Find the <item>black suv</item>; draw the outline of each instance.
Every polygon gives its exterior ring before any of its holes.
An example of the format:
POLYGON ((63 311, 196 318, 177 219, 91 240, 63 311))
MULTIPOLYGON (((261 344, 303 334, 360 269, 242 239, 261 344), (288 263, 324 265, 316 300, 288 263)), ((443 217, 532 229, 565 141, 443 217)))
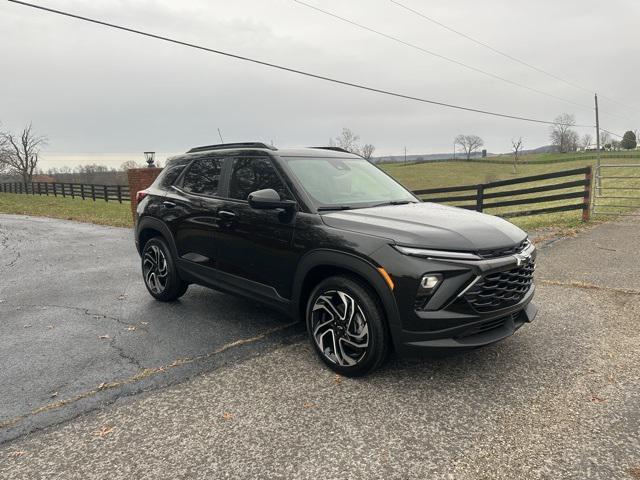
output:
POLYGON ((153 185, 137 194, 136 246, 141 255, 143 279, 151 295, 161 301, 174 301, 185 293, 189 284, 194 283, 259 300, 294 317, 305 320, 312 345, 325 363, 343 375, 361 375, 381 365, 390 349, 402 354, 429 350, 466 349, 493 343, 510 335, 537 314, 532 302, 535 249, 523 231, 503 219, 463 209, 423 202, 366 159, 337 148, 327 147, 282 150, 258 142, 199 147, 171 159, 153 185))

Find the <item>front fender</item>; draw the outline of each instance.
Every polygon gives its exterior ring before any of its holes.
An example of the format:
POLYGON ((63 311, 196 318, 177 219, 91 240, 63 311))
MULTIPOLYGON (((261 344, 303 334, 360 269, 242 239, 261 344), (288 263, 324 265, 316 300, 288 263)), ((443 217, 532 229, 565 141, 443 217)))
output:
POLYGON ((398 309, 393 293, 373 263, 350 253, 327 249, 310 251, 300 260, 295 275, 292 296, 292 313, 296 316, 302 307, 301 303, 302 287, 307 276, 313 268, 321 266, 330 266, 350 271, 366 280, 377 294, 381 301, 393 339, 400 337, 395 333, 401 331, 401 326, 398 309))

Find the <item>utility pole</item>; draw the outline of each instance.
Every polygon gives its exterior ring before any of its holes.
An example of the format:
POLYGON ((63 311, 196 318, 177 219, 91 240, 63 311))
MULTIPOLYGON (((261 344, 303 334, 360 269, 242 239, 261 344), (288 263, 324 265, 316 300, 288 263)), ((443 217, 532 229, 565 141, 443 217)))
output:
POLYGON ((596 180, 597 194, 600 195, 601 183, 601 170, 600 139, 599 116, 598 103, 598 99, 597 94, 594 94, 595 108, 596 132, 597 160, 596 158, 596 180))

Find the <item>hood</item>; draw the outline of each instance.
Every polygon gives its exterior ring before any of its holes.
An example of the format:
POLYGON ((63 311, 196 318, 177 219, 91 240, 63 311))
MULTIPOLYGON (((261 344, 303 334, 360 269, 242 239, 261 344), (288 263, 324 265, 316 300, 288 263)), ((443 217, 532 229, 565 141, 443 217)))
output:
POLYGON ((386 206, 340 211, 322 214, 322 218, 325 224, 331 227, 386 238, 400 245, 456 251, 472 251, 510 247, 526 239, 526 233, 514 225, 501 218, 469 210, 432 203, 413 203, 404 205, 386 206))

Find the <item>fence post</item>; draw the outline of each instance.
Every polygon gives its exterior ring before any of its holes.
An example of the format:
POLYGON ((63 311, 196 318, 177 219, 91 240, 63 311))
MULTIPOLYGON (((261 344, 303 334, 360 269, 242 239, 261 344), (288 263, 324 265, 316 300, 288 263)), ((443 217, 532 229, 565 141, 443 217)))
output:
POLYGON ((65 185, 64 181, 61 185, 62 189, 62 196, 65 197, 66 197, 65 190, 65 185))
POLYGON ((590 220, 592 188, 592 167, 588 165, 585 175, 585 181, 584 196, 582 214, 582 221, 587 222, 590 220))
POLYGON ((72 199, 75 199, 75 187, 74 183, 70 183, 70 186, 72 199))
POLYGON ((85 199, 84 188, 84 184, 80 184, 81 193, 81 197, 83 201, 85 199))
POLYGON ((108 189, 107 185, 105 185, 103 186, 104 198, 105 202, 108 202, 109 198, 108 197, 108 189))
POLYGON ((95 193, 95 185, 93 184, 91 184, 91 191, 92 199, 95 203, 96 198, 95 193))
POLYGON ((121 185, 117 185, 117 192, 118 202, 121 203, 122 203, 122 192, 121 185))
POLYGON ((30 182, 31 184, 31 189, 32 195, 34 195, 35 197, 36 191, 34 182, 30 182))
POLYGON ((48 184, 49 186, 48 182, 45 182, 45 192, 46 196, 49 196, 49 191, 48 184))
POLYGON ((484 189, 484 185, 482 184, 478 184, 477 188, 476 203, 476 211, 481 212, 483 211, 484 189))

